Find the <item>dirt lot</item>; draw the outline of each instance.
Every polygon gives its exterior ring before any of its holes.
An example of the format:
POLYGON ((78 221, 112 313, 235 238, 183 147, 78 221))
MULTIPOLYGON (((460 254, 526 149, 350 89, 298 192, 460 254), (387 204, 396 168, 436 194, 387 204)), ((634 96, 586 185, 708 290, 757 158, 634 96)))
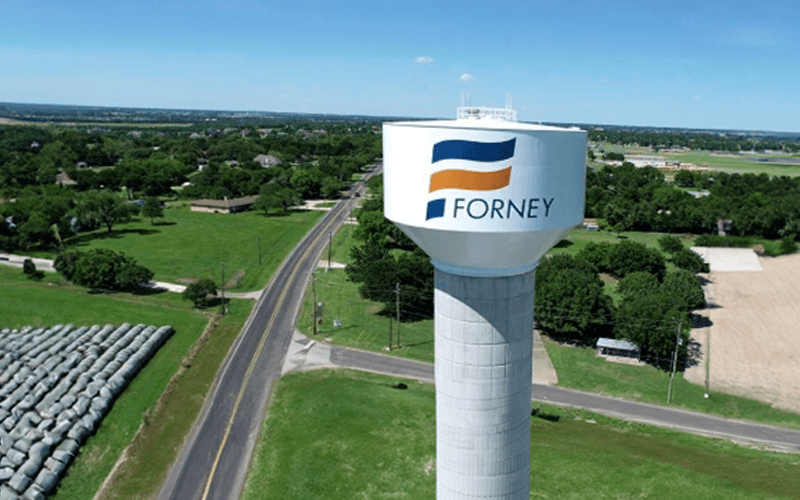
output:
MULTIPOLYGON (((800 254, 772 258, 759 258, 763 271, 711 272, 711 284, 706 286, 707 299, 716 306, 704 311, 712 326, 693 330, 693 338, 700 343, 704 358, 706 351, 705 344, 710 339, 710 387, 768 402, 777 407, 800 412, 800 254)), ((706 369, 703 359, 700 365, 686 371, 685 378, 701 385, 705 383, 706 369)))

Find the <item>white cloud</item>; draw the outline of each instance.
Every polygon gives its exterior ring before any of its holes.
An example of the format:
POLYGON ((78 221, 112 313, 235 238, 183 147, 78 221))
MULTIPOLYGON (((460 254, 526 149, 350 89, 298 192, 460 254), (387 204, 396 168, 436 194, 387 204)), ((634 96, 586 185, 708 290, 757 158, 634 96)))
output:
POLYGON ((425 56, 420 56, 415 59, 416 64, 431 64, 434 62, 433 58, 425 56))
POLYGON ((695 101, 700 101, 701 99, 702 98, 698 95, 696 95, 691 98, 695 101))
POLYGON ((471 74, 467 73, 465 73, 461 75, 460 80, 463 82, 467 82, 472 81, 476 78, 471 74))

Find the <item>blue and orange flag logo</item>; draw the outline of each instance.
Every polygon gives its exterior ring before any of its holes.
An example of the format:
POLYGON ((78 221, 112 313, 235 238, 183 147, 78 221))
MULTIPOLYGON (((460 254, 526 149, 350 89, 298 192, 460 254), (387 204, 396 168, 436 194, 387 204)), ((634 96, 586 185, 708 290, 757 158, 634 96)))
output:
MULTIPOLYGON (((460 140, 449 140, 439 142, 433 145, 432 163, 444 160, 452 159, 481 162, 495 162, 511 159, 514 155, 516 138, 501 142, 483 142, 460 140)), ((486 172, 461 169, 453 169, 443 170, 432 174, 430 180, 429 193, 444 189, 456 189, 472 191, 491 191, 508 186, 510 182, 511 166, 499 170, 486 172)), ((429 202, 427 207, 426 220, 444 216, 446 198, 440 198, 429 202)))

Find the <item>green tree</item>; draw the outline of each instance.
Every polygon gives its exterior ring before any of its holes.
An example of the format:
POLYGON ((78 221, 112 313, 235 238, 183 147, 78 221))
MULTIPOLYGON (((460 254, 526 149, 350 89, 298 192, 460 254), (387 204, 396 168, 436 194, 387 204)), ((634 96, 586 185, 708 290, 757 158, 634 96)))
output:
POLYGON ((612 273, 618 278, 622 278, 633 272, 640 271, 648 272, 656 276, 661 282, 666 274, 666 261, 659 251, 652 249, 641 243, 625 240, 618 244, 609 256, 609 266, 612 273))
POLYGON ((662 290, 667 296, 671 297, 672 302, 685 312, 690 312, 694 310, 704 308, 706 305, 705 294, 698 278, 693 272, 683 269, 677 269, 667 274, 662 285, 662 290))
POLYGON ((141 212, 142 215, 151 219, 151 225, 155 224, 154 223, 154 218, 164 218, 164 210, 159 201, 154 197, 148 197, 146 200, 141 212))
POLYGON ((197 281, 187 286, 181 296, 186 300, 191 300, 196 308, 204 308, 213 305, 216 300, 217 292, 216 286, 213 280, 205 278, 197 281))
POLYGON ((619 281, 617 288, 618 293, 622 296, 623 300, 631 300, 639 296, 654 294, 658 292, 660 285, 655 275, 648 272, 638 271, 627 275, 619 281))
POLYGON ((672 254, 684 249, 683 243, 679 237, 674 235, 665 235, 659 238, 658 242, 663 251, 672 254))
POLYGON ((637 295, 629 298, 622 302, 616 312, 614 334, 617 339, 626 339, 637 345, 641 349, 642 358, 648 362, 663 369, 669 368, 672 357, 676 344, 679 325, 681 330, 682 346, 679 350, 679 355, 684 358, 691 325, 689 313, 681 309, 680 305, 675 303, 673 295, 659 291, 651 294, 637 295))
POLYGON ((108 249, 98 248, 82 253, 77 252, 73 254, 65 252, 59 254, 54 265, 59 272, 74 283, 96 290, 137 292, 144 288, 154 275, 152 271, 142 266, 132 258, 121 252, 115 252, 108 249))
POLYGON ((543 332, 554 338, 567 338, 583 342, 590 342, 607 334, 613 307, 610 297, 605 294, 603 283, 592 264, 581 259, 566 255, 555 255, 548 259, 544 259, 537 268, 535 290, 536 295, 534 315, 537 327, 543 332))
POLYGON ((283 213, 290 207, 299 203, 300 199, 296 192, 289 187, 283 186, 276 182, 271 182, 262 186, 258 199, 254 205, 256 209, 268 214, 272 211, 277 211, 283 213))
POLYGON ((108 191, 90 191, 78 202, 77 211, 80 219, 93 220, 107 227, 108 232, 111 232, 114 224, 121 221, 127 221, 136 212, 136 207, 128 204, 120 197, 108 191))
POLYGON ((682 249, 674 253, 670 259, 673 264, 679 268, 689 271, 694 274, 699 273, 706 273, 710 272, 710 267, 708 263, 706 263, 700 255, 688 249, 682 248, 682 249))

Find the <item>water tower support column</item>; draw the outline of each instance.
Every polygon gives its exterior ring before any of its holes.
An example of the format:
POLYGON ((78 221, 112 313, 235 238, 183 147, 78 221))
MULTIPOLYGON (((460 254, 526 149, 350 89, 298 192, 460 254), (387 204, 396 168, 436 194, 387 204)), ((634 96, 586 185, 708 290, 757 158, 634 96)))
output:
POLYGON ((437 500, 491 499, 513 500, 529 498, 530 470, 530 428, 532 364, 531 358, 534 288, 534 272, 504 277, 471 277, 452 274, 435 269, 435 354, 437 466, 437 500))

